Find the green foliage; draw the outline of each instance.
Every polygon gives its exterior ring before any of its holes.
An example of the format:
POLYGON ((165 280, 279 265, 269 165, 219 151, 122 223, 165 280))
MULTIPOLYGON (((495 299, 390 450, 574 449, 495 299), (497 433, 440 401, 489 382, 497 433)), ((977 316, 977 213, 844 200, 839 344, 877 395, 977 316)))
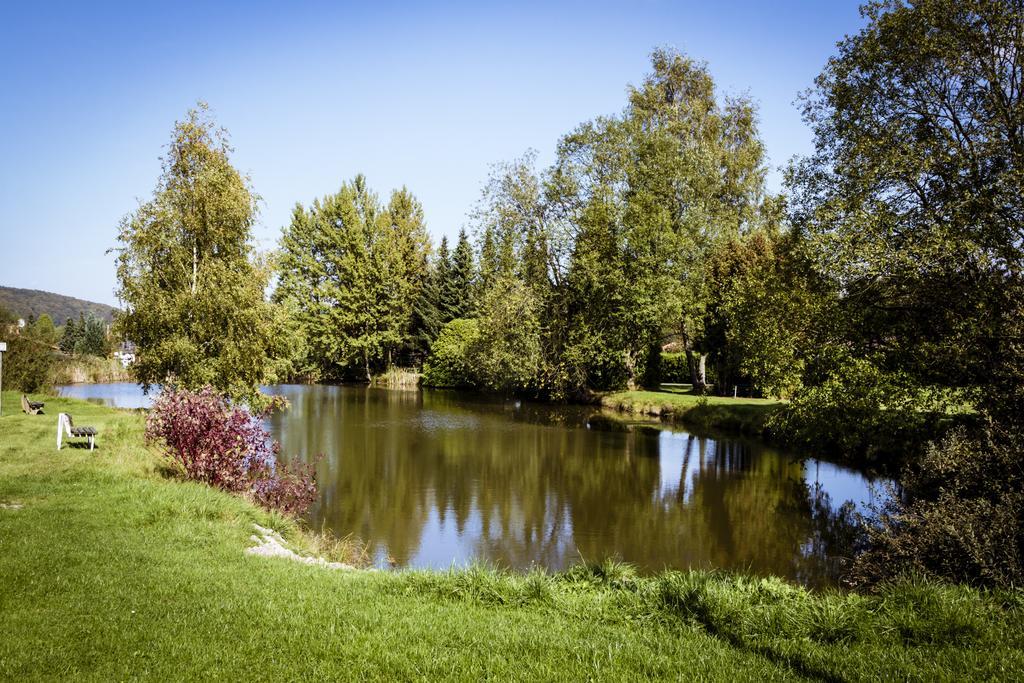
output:
POLYGON ((564 265, 568 243, 567 236, 555 213, 554 207, 546 196, 545 178, 535 170, 536 152, 530 149, 522 158, 493 166, 481 199, 472 215, 480 235, 479 291, 481 296, 503 278, 517 277, 539 294, 557 286, 564 278, 564 265))
POLYGON ((449 322, 452 318, 448 317, 452 297, 452 259, 447 236, 442 236, 433 265, 433 271, 437 284, 437 290, 435 304, 437 308, 439 319, 442 324, 449 322))
POLYGON ((71 318, 66 321, 59 343, 61 351, 68 354, 87 355, 104 357, 110 353, 110 341, 107 336, 105 322, 91 314, 87 317, 80 315, 77 321, 71 318))
POLYGON ((472 349, 480 337, 479 322, 475 319, 455 319, 447 323, 431 346, 429 358, 424 365, 422 382, 424 386, 435 387, 473 387, 476 381, 476 372, 472 365, 472 349))
POLYGON ((958 386, 987 384, 1007 356, 1003 290, 1017 288, 1024 259, 1020 230, 1024 209, 1020 188, 1024 183, 1024 152, 1021 148, 1021 70, 1018 62, 1004 57, 1022 50, 1020 21, 1024 6, 1020 0, 899 0, 866 4, 867 27, 839 43, 839 53, 829 60, 805 106, 806 119, 816 134, 816 153, 790 170, 797 223, 809 234, 817 266, 845 292, 835 331, 860 353, 881 352, 887 368, 900 368, 927 383, 958 386))
MULTIPOLYGON (((561 140, 555 165, 542 173, 535 170, 536 153, 494 167, 473 217, 478 237, 479 263, 475 292, 478 305, 513 279, 528 288, 539 330, 536 343, 530 340, 527 366, 520 377, 485 381, 483 385, 524 388, 553 397, 581 396, 591 389, 619 388, 625 384, 658 384, 659 347, 668 331, 684 331, 691 349, 707 302, 704 268, 712 247, 721 236, 741 234, 763 223, 764 158, 752 103, 741 98, 719 98, 707 68, 675 52, 660 50, 652 54, 652 72, 639 87, 630 88, 628 107, 619 115, 587 122, 561 140), (539 347, 540 361, 533 362, 533 347, 539 347)), ((472 279, 462 237, 451 266, 453 275, 442 300, 453 316, 475 315, 474 306, 458 307, 471 297, 452 293, 472 279)), ((500 362, 501 353, 481 355, 481 363, 500 362)))
MULTIPOLYGON (((420 288, 414 301, 410 317, 407 343, 410 359, 416 365, 421 366, 429 353, 430 346, 439 334, 444 323, 441 308, 442 262, 440 258, 436 258, 428 267, 420 288)), ((446 244, 441 245, 446 249, 446 244)))
POLYGON ((118 259, 119 297, 127 307, 116 323, 121 337, 135 342, 139 350, 131 372, 146 387, 173 379, 181 386, 196 388, 209 384, 234 398, 261 403, 260 384, 271 381, 274 359, 284 354, 277 331, 277 315, 264 296, 269 273, 255 257, 251 240, 258 200, 245 177, 230 165, 226 133, 211 121, 204 104, 176 124, 153 198, 124 219, 120 225, 118 259))
POLYGON ((56 335, 53 326, 45 314, 40 320, 28 325, 17 333, 5 333, 0 328, 0 340, 7 341, 7 352, 3 354, 3 386, 26 393, 38 392, 46 388, 55 362, 54 343, 56 335))
POLYGON ((439 285, 439 306, 444 322, 460 318, 467 318, 473 314, 475 306, 474 296, 475 270, 473 251, 465 231, 460 229, 458 241, 454 250, 448 267, 443 270, 444 276, 439 285))
POLYGON ((284 230, 278 262, 280 277, 274 298, 295 315, 306 355, 296 363, 301 374, 337 379, 357 372, 370 381, 373 370, 387 367, 409 341, 412 321, 411 301, 416 301, 428 277, 427 262, 429 246, 420 203, 405 189, 393 193, 387 205, 383 207, 361 174, 335 194, 316 200, 308 210, 296 205, 291 224, 284 230))
POLYGON ((615 346, 607 341, 607 336, 599 332, 595 326, 591 326, 584 315, 580 315, 567 323, 566 338, 557 365, 559 372, 554 379, 552 388, 555 395, 583 395, 590 390, 611 390, 625 386, 630 377, 624 356, 615 346))
MULTIPOLYGON (((436 285, 429 267, 430 240, 426 230, 422 205, 404 186, 401 190, 393 192, 386 209, 386 215, 392 248, 395 252, 384 261, 391 286, 388 316, 398 328, 400 350, 421 358, 426 349, 423 341, 438 333, 439 325, 436 319, 431 317, 427 306, 415 306, 409 311, 410 302, 430 301, 436 305, 436 285), (416 344, 417 333, 422 340, 416 344)), ((393 349, 388 349, 387 354, 393 353, 393 349)), ((393 360, 389 357, 389 366, 393 360)))
POLYGON ((84 321, 80 328, 81 332, 81 337, 75 348, 75 353, 103 357, 110 353, 110 344, 106 332, 106 326, 102 320, 90 315, 84 321))
POLYGON ((902 496, 894 496, 881 510, 869 529, 869 550, 857 558, 850 578, 860 583, 869 584, 891 576, 896 572, 913 572, 932 577, 985 586, 1009 587, 1018 586, 1024 573, 1024 471, 1021 467, 1022 440, 1019 434, 992 428, 981 434, 973 434, 961 429, 930 445, 923 457, 907 466, 901 477, 902 496))
POLYGON ((728 393, 734 384, 751 383, 755 389, 765 395, 787 397, 801 386, 804 376, 806 355, 813 353, 810 337, 828 297, 827 290, 815 275, 802 254, 803 244, 799 235, 769 229, 754 231, 744 236, 724 241, 713 252, 708 262, 709 286, 713 298, 705 309, 703 345, 712 348, 720 393, 728 393))
POLYGON ((432 345, 423 372, 423 385, 439 387, 476 387, 512 393, 534 390, 542 373, 543 356, 539 306, 536 295, 519 280, 504 275, 493 287, 485 291, 479 303, 476 318, 458 318, 446 324, 432 345))
POLYGON ((56 345, 58 341, 58 334, 52 320, 49 315, 42 313, 36 320, 33 326, 34 333, 37 339, 50 346, 56 345))
POLYGON ((477 386, 499 391, 520 392, 533 388, 539 375, 542 361, 540 325, 535 297, 531 289, 517 279, 503 277, 486 293, 480 303, 476 339, 468 346, 469 364, 477 386))
MULTIPOLYGON (((583 125, 561 141, 549 193, 557 206, 570 208, 566 218, 575 228, 568 279, 575 314, 569 324, 588 328, 588 336, 597 335, 604 346, 619 353, 630 383, 640 382, 648 352, 670 328, 684 333, 691 349, 706 302, 703 269, 710 247, 723 235, 736 235, 759 222, 764 176, 763 147, 757 136, 755 110, 749 101, 736 98, 719 101, 708 68, 677 53, 659 50, 652 55, 652 72, 639 87, 630 89, 629 105, 621 116, 600 119, 583 125)), ((597 359, 591 351, 570 353, 581 360, 597 359)), ((576 376, 591 375, 587 369, 576 376)))
POLYGON ((662 352, 660 362, 660 378, 663 383, 688 383, 690 379, 689 367, 687 361, 686 354, 682 352, 662 352))
POLYGON ((82 338, 84 329, 84 320, 81 316, 77 322, 74 318, 68 318, 65 323, 59 344, 60 350, 67 354, 71 354, 75 352, 82 338))
POLYGON ((770 427, 776 436, 792 444, 807 447, 832 449, 836 454, 876 464, 893 459, 898 462, 912 457, 949 422, 947 414, 958 401, 956 395, 921 387, 907 372, 882 370, 878 359, 856 358, 841 350, 823 349, 819 364, 825 366, 821 380, 797 393, 785 411, 775 416, 770 427))

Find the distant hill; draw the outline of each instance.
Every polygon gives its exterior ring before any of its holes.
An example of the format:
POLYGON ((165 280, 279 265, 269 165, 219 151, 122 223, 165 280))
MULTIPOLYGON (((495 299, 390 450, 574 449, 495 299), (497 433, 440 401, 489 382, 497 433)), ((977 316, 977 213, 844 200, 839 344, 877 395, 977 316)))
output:
POLYGON ((38 317, 44 313, 50 316, 55 325, 63 325, 68 317, 77 318, 81 314, 88 316, 90 312, 99 318, 111 323, 116 308, 107 305, 44 291, 0 286, 0 306, 21 318, 38 317))

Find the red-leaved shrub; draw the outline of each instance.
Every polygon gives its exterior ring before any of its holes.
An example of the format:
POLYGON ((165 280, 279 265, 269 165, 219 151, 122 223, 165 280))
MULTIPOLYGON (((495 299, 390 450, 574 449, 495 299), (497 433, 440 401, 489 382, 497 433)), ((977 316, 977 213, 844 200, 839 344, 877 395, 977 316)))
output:
POLYGON ((274 509, 290 515, 299 515, 306 511, 316 498, 317 489, 312 466, 299 462, 283 463, 277 462, 274 471, 268 476, 264 476, 254 481, 252 491, 253 498, 259 504, 269 509, 274 509))
POLYGON ((162 443, 168 456, 180 465, 187 479, 199 481, 228 491, 249 494, 259 505, 291 514, 302 514, 315 499, 317 490, 312 467, 299 463, 288 466, 278 461, 279 444, 271 438, 261 421, 262 415, 254 415, 243 408, 231 405, 228 400, 210 387, 195 391, 166 386, 154 402, 146 420, 146 437, 148 441, 162 443))

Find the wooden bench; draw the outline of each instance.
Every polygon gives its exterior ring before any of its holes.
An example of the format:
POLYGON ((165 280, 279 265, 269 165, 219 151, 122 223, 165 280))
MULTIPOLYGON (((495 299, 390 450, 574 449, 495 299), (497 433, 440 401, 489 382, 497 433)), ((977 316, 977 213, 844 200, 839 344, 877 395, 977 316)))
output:
POLYGON ((42 410, 45 404, 42 402, 36 402, 30 401, 26 395, 22 393, 21 400, 22 412, 33 415, 40 414, 43 412, 42 410))
POLYGON ((95 441, 97 430, 93 427, 75 427, 71 415, 64 413, 59 413, 58 417, 57 436, 57 449, 60 450, 62 445, 62 440, 65 435, 69 438, 84 438, 88 439, 90 451, 94 449, 95 441))

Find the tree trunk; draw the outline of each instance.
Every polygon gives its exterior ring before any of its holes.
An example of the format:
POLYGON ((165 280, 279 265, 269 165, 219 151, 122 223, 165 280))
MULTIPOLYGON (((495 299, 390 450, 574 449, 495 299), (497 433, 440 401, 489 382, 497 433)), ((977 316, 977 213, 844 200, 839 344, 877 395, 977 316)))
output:
POLYGON ((694 352, 688 348, 685 350, 688 368, 691 380, 691 383, 695 388, 698 384, 698 367, 694 357, 694 352))
POLYGON ((684 324, 680 331, 680 335, 683 341, 683 347, 691 380, 691 384, 696 388, 698 381, 697 366, 694 359, 689 337, 686 332, 684 324))
POLYGON ((632 354, 629 350, 623 351, 624 357, 624 362, 628 374, 627 385, 627 389, 631 391, 637 390, 639 387, 636 378, 636 363, 632 354))
POLYGON ((706 366, 707 354, 694 351, 688 349, 686 353, 687 361, 694 393, 703 394, 706 386, 706 366))

